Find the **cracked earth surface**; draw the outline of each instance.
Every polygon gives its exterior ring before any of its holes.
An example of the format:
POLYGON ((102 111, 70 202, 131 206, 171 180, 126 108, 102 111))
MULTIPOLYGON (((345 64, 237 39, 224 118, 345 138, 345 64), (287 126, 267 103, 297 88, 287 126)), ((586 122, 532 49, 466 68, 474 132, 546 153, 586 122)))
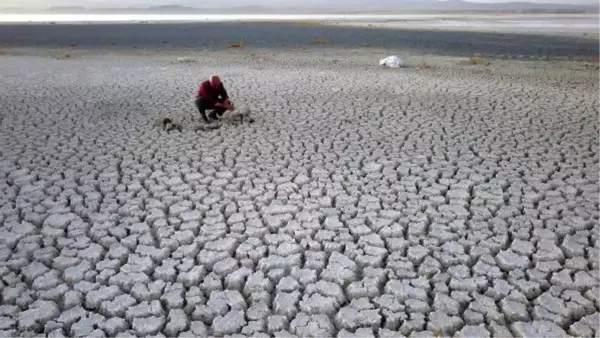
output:
POLYGON ((2 57, 0 91, 0 335, 5 336, 305 336, 390 337, 394 336, 527 337, 599 336, 598 82, 596 73, 541 64, 497 63, 484 70, 464 66, 394 70, 373 67, 373 56, 349 52, 342 62, 333 62, 331 55, 263 53, 243 56, 213 55, 193 64, 172 64, 158 59, 97 57, 67 60, 2 57), (214 72, 220 74, 234 100, 252 106, 256 123, 249 125, 225 125, 215 130, 197 131, 187 127, 201 124, 190 98, 200 80, 214 72), (166 133, 152 126, 152 120, 167 115, 185 121, 183 132, 166 133))

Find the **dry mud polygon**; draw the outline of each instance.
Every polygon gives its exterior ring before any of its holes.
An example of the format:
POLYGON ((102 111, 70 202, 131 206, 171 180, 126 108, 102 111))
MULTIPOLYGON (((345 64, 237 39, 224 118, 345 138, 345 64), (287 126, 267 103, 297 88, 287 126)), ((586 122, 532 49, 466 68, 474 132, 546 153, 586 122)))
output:
POLYGON ((389 69, 377 67, 377 56, 362 51, 313 54, 298 52, 216 53, 197 57, 198 63, 174 64, 167 58, 89 56, 63 60, 35 57, 2 57, 0 64, 0 274, 0 336, 230 336, 381 336, 532 337, 599 336, 598 72, 575 69, 568 64, 497 62, 488 67, 469 67, 450 60, 431 69, 389 69), (190 98, 200 82, 213 73, 220 74, 234 101, 252 107, 255 124, 227 124, 215 130, 198 130, 202 123, 190 98), (183 131, 166 133, 152 124, 166 115, 183 123, 183 131))

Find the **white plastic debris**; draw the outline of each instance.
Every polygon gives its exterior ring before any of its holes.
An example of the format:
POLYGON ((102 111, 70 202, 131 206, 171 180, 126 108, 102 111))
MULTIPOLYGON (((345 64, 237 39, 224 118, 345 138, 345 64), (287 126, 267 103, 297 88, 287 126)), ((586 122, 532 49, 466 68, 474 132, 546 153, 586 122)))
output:
POLYGON ((231 119, 232 118, 237 118, 241 116, 246 116, 250 114, 250 108, 247 106, 243 106, 237 107, 237 105, 233 111, 228 112, 227 117, 231 119))
POLYGON ((229 111, 225 114, 223 115, 222 119, 227 119, 231 120, 238 119, 242 122, 247 121, 253 124, 254 120, 250 115, 251 111, 250 107, 246 106, 240 106, 242 107, 235 106, 235 108, 233 111, 229 111))
POLYGON ((379 63, 380 65, 384 65, 393 68, 398 68, 403 66, 404 65, 404 61, 400 58, 394 55, 381 59, 379 63))

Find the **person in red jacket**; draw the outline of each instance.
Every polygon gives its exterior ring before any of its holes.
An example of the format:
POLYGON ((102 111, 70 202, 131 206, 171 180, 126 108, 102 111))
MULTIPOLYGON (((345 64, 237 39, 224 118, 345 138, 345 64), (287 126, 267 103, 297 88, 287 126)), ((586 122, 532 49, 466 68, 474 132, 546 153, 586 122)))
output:
POLYGON ((212 75, 209 80, 202 82, 196 94, 195 104, 204 120, 208 123, 218 118, 217 115, 220 116, 227 110, 233 111, 234 109, 233 105, 229 99, 229 97, 218 75, 212 75), (212 109, 212 111, 207 118, 206 111, 208 109, 212 109))

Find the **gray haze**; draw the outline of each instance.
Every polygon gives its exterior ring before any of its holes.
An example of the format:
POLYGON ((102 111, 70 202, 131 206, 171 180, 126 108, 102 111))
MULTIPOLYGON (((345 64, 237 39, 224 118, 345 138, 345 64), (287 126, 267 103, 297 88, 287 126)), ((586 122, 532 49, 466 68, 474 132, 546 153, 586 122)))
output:
MULTIPOLYGON (((115 8, 130 7, 142 7, 168 5, 178 5, 194 7, 215 7, 247 5, 274 6, 281 0, 84 0, 80 1, 76 0, 0 0, 0 8, 14 7, 43 9, 44 8, 63 6, 77 6, 89 8, 111 7, 115 8)), ((295 1, 288 1, 286 5, 295 6, 321 6, 338 7, 342 8, 350 2, 354 5, 364 3, 364 6, 399 6, 407 0, 356 0, 352 1, 336 0, 299 0, 295 1)), ((526 0, 524 1, 541 4, 545 3, 578 4, 593 5, 599 2, 592 0, 526 0)), ((512 1, 483 0, 472 0, 469 2, 488 3, 504 3, 512 1)), ((438 0, 420 0, 423 2, 435 2, 438 0)))

